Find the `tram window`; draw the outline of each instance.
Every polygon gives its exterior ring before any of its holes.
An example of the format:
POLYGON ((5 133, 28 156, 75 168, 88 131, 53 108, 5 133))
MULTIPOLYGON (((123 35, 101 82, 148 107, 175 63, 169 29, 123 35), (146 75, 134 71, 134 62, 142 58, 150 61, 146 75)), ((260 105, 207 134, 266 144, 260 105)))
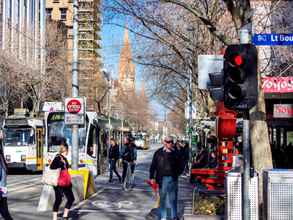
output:
MULTIPOLYGON (((51 121, 49 122, 48 123, 48 151, 50 152, 54 152, 58 151, 60 143, 65 140, 69 146, 72 146, 72 131, 71 126, 67 125, 65 125, 64 121, 51 121)), ((85 145, 86 133, 86 128, 82 127, 80 128, 79 129, 79 143, 80 149, 84 149, 85 145)))
POLYGON ((33 131, 33 133, 31 132, 31 128, 21 128, 23 129, 15 128, 8 128, 4 129, 4 142, 6 146, 25 146, 29 145, 34 144, 35 140, 35 136, 33 131))

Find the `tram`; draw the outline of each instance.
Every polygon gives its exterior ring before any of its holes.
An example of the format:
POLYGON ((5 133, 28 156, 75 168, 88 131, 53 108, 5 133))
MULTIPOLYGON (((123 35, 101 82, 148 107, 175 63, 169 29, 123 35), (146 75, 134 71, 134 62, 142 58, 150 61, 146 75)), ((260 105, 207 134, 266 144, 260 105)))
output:
POLYGON ((3 149, 5 158, 9 169, 14 168, 23 168, 29 171, 43 171, 43 159, 44 137, 44 122, 42 118, 30 117, 25 109, 15 109, 14 115, 12 115, 4 119, 3 126, 3 149))
MULTIPOLYGON (((79 136, 79 167, 87 167, 92 172, 94 176, 98 175, 106 170, 107 162, 107 155, 109 135, 114 135, 118 137, 122 131, 120 129, 118 126, 112 126, 110 129, 108 126, 108 120, 106 117, 99 115, 95 112, 85 112, 85 121, 84 125, 80 125, 78 130, 79 136)), ((69 163, 71 163, 72 141, 72 133, 71 126, 65 124, 64 120, 65 112, 51 112, 45 114, 46 136, 46 142, 44 156, 45 164, 47 165, 51 163, 58 151, 61 140, 65 140, 69 146, 69 153, 68 157, 69 163)))

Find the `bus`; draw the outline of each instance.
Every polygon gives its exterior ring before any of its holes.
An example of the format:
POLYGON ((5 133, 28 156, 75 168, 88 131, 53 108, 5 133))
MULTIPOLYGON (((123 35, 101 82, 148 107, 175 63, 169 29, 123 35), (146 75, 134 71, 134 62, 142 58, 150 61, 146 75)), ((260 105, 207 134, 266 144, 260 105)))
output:
POLYGON ((15 114, 8 117, 4 119, 3 126, 3 149, 5 158, 9 169, 14 168, 23 168, 29 171, 33 171, 34 172, 43 170, 43 160, 44 138, 44 121, 40 118, 30 117, 24 112, 24 114, 20 114, 15 112, 15 114))

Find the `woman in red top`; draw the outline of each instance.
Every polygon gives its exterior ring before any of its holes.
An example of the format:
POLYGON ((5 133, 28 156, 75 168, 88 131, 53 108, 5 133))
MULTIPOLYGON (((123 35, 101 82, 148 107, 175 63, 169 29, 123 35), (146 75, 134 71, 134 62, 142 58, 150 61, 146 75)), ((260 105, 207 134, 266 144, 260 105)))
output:
MULTIPOLYGON (((74 196, 72 190, 72 186, 71 184, 67 186, 54 186, 55 196, 55 201, 53 207, 53 220, 57 220, 57 216, 60 205, 62 201, 62 197, 64 194, 67 199, 67 202, 65 206, 64 214, 63 215, 63 219, 68 219, 68 217, 69 211, 74 201, 74 196)), ((51 169, 58 169, 65 170, 69 168, 69 164, 67 159, 66 157, 68 154, 68 146, 66 142, 62 143, 61 143, 59 152, 55 157, 50 166, 51 169)))

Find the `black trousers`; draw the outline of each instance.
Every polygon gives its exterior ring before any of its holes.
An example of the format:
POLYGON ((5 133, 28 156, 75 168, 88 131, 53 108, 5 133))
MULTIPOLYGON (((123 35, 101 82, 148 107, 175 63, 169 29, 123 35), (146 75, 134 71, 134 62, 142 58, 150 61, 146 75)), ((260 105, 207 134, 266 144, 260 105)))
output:
POLYGON ((8 208, 7 202, 7 198, 6 197, 2 197, 0 200, 0 211, 1 215, 4 219, 5 220, 13 220, 13 219, 10 214, 8 208))
POLYGON ((62 187, 56 186, 58 187, 54 187, 55 195, 55 201, 53 207, 53 212, 58 212, 60 206, 62 202, 62 198, 64 194, 67 200, 67 204, 66 202, 65 208, 70 209, 74 201, 74 196, 72 191, 72 187, 62 187))
MULTIPOLYGON (((130 163, 128 163, 124 161, 123 162, 123 166, 122 181, 124 182, 126 176, 128 165, 130 163)), ((131 170, 132 175, 133 174, 135 169, 135 164, 133 163, 132 162, 130 166, 131 170)))
POLYGON ((121 177, 118 172, 116 166, 116 164, 117 160, 113 159, 109 159, 110 167, 110 180, 112 180, 113 176, 113 170, 114 172, 117 176, 120 181, 121 177))

